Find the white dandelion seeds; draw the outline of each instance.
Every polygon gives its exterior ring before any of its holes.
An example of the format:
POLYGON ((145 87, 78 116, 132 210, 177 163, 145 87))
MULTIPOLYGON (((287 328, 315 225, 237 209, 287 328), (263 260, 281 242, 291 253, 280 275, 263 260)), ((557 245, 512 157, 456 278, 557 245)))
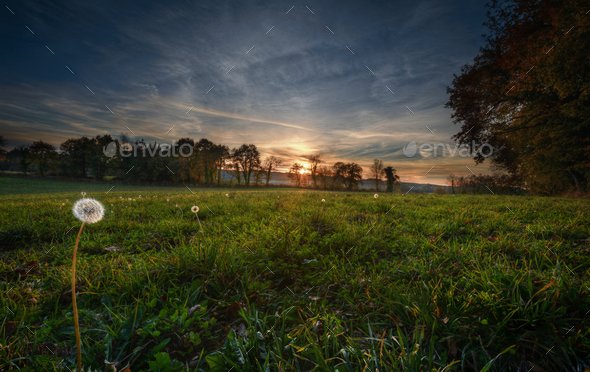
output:
POLYGON ((322 199, 321 202, 324 203, 327 201, 324 199, 322 199))
POLYGON ((81 192, 82 199, 83 198, 85 198, 86 194, 86 192, 81 192))
POLYGON ((380 196, 378 194, 374 194, 373 198, 374 197, 376 199, 380 196))
MULTIPOLYGON (((76 358, 77 368, 80 372, 82 369, 81 346, 81 338, 80 334, 78 310, 76 298, 76 273, 77 253, 82 233, 86 223, 91 224, 101 221, 104 215, 104 206, 98 201, 91 198, 84 198, 76 201, 72 209, 74 216, 82 222, 79 231, 77 235, 72 257, 71 280, 71 285, 72 305, 76 346, 76 358)), ((82 192, 83 197, 86 193, 82 192)))
POLYGON ((104 208, 101 203, 94 199, 89 198, 85 198, 77 201, 73 206, 72 211, 75 217, 81 221, 85 223, 92 224, 102 220, 104 213, 104 208))
POLYGON ((200 230, 202 233, 203 231, 202 225, 198 216, 199 208, 199 207, 195 205, 191 207, 191 212, 195 214, 196 217, 199 224, 200 230))
POLYGON ((228 197, 230 196, 229 193, 226 193, 225 196, 228 197))

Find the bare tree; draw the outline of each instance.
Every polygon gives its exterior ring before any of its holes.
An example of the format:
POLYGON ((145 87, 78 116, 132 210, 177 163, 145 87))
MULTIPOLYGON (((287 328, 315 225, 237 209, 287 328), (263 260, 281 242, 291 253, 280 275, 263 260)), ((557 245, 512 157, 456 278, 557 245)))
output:
POLYGON ((319 163, 320 165, 323 161, 321 159, 320 154, 312 154, 307 157, 308 160, 310 164, 310 172, 313 185, 314 188, 317 188, 317 174, 319 163))
POLYGON ((296 162, 294 162, 291 166, 289 170, 289 177, 295 185, 296 187, 300 187, 302 182, 302 175, 301 173, 304 168, 300 163, 296 162))
POLYGON ((374 159, 373 163, 370 168, 372 173, 373 178, 375 181, 375 187, 376 191, 379 191, 379 185, 382 178, 384 174, 384 166, 382 161, 378 159, 374 159))
POLYGON ((279 158, 274 156, 270 156, 266 158, 265 159, 262 168, 264 169, 266 186, 268 187, 270 183, 272 171, 277 169, 276 168, 280 165, 281 165, 283 161, 279 158))
POLYGON ((263 180, 266 176, 266 172, 262 165, 262 163, 255 168, 253 172, 254 174, 254 184, 257 185, 257 186, 262 184, 263 182, 263 180))

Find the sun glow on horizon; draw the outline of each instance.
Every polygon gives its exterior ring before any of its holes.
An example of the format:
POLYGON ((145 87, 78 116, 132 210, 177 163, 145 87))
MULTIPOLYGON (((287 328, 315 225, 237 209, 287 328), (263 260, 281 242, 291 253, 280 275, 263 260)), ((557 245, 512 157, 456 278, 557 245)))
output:
POLYGON ((311 174, 311 165, 308 163, 304 162, 299 164, 303 165, 302 166, 301 170, 298 172, 303 175, 306 174, 311 174))

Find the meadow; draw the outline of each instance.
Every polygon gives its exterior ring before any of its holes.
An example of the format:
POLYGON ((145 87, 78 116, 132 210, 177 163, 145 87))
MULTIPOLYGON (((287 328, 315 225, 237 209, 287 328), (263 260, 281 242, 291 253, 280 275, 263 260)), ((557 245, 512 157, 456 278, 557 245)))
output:
POLYGON ((146 188, 116 186, 111 192, 104 184, 59 183, 0 178, 0 370, 24 369, 45 371, 75 369, 75 353, 69 280, 72 249, 79 224, 70 210, 82 191, 105 204, 106 217, 97 224, 87 226, 81 240, 78 265, 78 293, 84 366, 96 370, 203 370, 224 371, 261 370, 280 371, 303 370, 375 371, 400 370, 583 370, 590 363, 590 199, 484 195, 443 195, 328 192, 305 190, 146 188), (195 204, 200 207, 197 216, 190 210, 195 204))

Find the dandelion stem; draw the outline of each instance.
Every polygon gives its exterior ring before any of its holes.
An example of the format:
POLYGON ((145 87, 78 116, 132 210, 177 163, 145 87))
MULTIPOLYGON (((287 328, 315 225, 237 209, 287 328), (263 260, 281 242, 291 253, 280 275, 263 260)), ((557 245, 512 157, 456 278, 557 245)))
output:
POLYGON ((197 220, 199 224, 201 234, 202 232, 203 234, 203 230, 202 225, 199 218, 197 213, 195 213, 197 220))
POLYGON ((81 339, 79 327, 78 311, 76 299, 76 272, 77 252, 81 236, 85 223, 83 222, 78 233, 76 240, 72 258, 71 280, 72 300, 73 314, 77 353, 76 355, 77 367, 78 371, 82 371, 81 348, 81 339))

